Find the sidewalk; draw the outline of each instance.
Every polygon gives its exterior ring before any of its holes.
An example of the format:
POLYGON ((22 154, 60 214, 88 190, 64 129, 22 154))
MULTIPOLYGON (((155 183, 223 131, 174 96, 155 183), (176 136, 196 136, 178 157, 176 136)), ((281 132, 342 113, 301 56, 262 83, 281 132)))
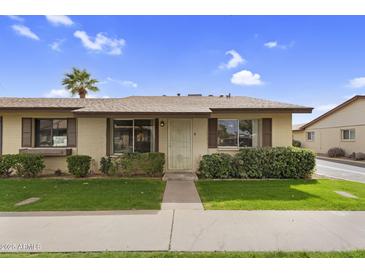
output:
POLYGON ((0 236, 1 252, 20 252, 18 245, 32 245, 36 246, 35 252, 56 251, 62 252, 83 251, 194 251, 285 251, 302 250, 323 251, 365 249, 365 211, 239 211, 167 210, 159 211, 84 212, 20 213, 0 213, 0 236), (8 245, 8 249, 2 246, 8 245))

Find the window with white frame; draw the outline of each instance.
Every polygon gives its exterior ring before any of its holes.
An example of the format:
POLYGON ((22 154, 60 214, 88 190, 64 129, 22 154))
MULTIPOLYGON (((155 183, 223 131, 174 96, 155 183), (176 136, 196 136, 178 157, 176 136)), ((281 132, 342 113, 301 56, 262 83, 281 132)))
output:
POLYGON ((315 132, 313 131, 308 132, 306 133, 307 137, 307 140, 310 141, 314 141, 315 136, 315 132))
POLYGON ((242 147, 257 147, 259 142, 258 125, 258 120, 249 120, 227 119, 218 119, 218 146, 221 147, 227 147, 227 148, 231 147, 235 148, 242 147))
POLYGON ((150 152, 154 151, 154 129, 153 125, 154 121, 150 119, 132 119, 128 120, 113 120, 113 152, 117 154, 119 153, 132 152, 150 152))
POLYGON ((342 129, 341 132, 341 139, 344 140, 355 140, 355 129, 342 129))

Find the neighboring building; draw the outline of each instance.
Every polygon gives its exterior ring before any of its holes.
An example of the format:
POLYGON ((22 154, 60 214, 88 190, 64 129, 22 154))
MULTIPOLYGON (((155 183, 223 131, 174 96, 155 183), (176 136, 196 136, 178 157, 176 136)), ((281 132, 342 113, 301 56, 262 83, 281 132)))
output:
POLYGON ((203 155, 216 152, 235 153, 241 147, 282 146, 291 146, 291 135, 292 113, 310 113, 313 108, 247 97, 181 96, 134 96, 120 99, 86 99, 70 98, 66 99, 36 98, 0 98, 1 134, 0 151, 4 154, 15 154, 25 150, 29 153, 40 153, 45 156, 46 173, 57 169, 66 170, 66 156, 72 154, 90 155, 93 159, 93 169, 97 171, 101 157, 108 155, 116 155, 126 152, 143 152, 158 151, 166 154, 166 171, 196 171, 203 155))
POLYGON ((301 130, 301 127, 305 124, 304 123, 302 124, 297 124, 292 126, 292 139, 298 141, 302 143, 300 144, 304 144, 304 132, 305 131, 301 130))
POLYGON ((357 95, 308 123, 295 128, 293 128, 293 139, 301 141, 303 147, 309 148, 320 154, 326 154, 329 149, 335 147, 340 147, 344 149, 347 155, 356 152, 365 152, 365 95, 357 95))

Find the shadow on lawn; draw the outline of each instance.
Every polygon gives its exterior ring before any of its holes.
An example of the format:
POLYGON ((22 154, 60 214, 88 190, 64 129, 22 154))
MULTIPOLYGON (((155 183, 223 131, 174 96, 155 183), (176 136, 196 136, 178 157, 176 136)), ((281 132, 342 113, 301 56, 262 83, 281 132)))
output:
POLYGON ((319 196, 311 194, 307 192, 293 188, 293 186, 304 185, 314 185, 320 182, 316 180, 224 180, 220 181, 207 181, 199 182, 198 186, 204 196, 206 202, 211 201, 220 202, 238 200, 253 200, 290 201, 296 201, 319 197, 319 196))

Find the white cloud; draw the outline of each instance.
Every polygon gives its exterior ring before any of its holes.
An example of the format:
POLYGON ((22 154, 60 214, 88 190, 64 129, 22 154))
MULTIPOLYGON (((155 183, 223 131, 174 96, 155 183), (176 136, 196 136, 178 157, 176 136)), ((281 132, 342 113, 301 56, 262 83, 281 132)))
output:
MULTIPOLYGON (((45 94, 44 93, 44 97, 49 98, 65 98, 78 97, 77 95, 73 95, 68 91, 64 89, 53 89, 51 90, 45 94)), ((109 96, 95 93, 90 93, 85 96, 88 98, 110 98, 109 96)))
POLYGON ((242 58, 240 54, 236 51, 232 49, 226 52, 226 55, 230 55, 231 57, 231 59, 226 64, 222 64, 218 67, 221 69, 229 69, 234 68, 246 62, 244 58, 242 58))
POLYGON ((92 51, 99 52, 103 52, 112 55, 121 55, 122 53, 122 48, 125 44, 125 40, 123 39, 108 38, 106 35, 102 33, 98 33, 94 39, 88 35, 85 31, 76 31, 74 34, 75 37, 80 39, 84 47, 92 51))
POLYGON ((46 15, 46 18, 52 25, 57 26, 61 25, 66 26, 70 26, 74 24, 70 17, 62 15, 46 15))
POLYGON ((12 25, 12 29, 19 35, 27 37, 34 40, 40 40, 40 38, 33 32, 27 27, 23 25, 12 25))
POLYGON ((45 94, 44 93, 44 97, 51 98, 65 98, 72 97, 71 93, 68 91, 64 89, 52 89, 52 90, 45 94))
POLYGON ((293 41, 288 44, 281 44, 277 42, 279 41, 269 41, 264 44, 265 47, 270 48, 277 48, 285 50, 286 49, 290 48, 294 46, 295 42, 293 41))
POLYGON ((109 77, 107 77, 107 81, 112 82, 114 82, 125 87, 133 88, 137 88, 138 86, 139 85, 135 82, 128 80, 120 80, 109 77))
POLYGON ((317 111, 326 112, 336 107, 338 105, 334 104, 327 104, 323 105, 320 105, 315 108, 317 111))
POLYGON ((63 51, 61 50, 61 46, 64 41, 64 39, 60 39, 58 40, 57 40, 53 42, 48 46, 50 46, 52 50, 59 52, 63 51))
POLYGON ((260 75, 256 73, 252 73, 251 71, 247 70, 242 70, 232 75, 231 82, 232 83, 237 85, 246 86, 262 85, 264 83, 263 82, 260 75))
POLYGON ((348 100, 357 95, 357 94, 354 93, 350 95, 345 95, 343 98, 346 100, 348 100))
POLYGON ((360 88, 365 87, 365 77, 357 77, 359 78, 355 78, 349 81, 349 87, 354 88, 360 88))
POLYGON ((270 41, 264 44, 264 46, 268 48, 273 48, 277 47, 278 44, 277 41, 270 41))
POLYGON ((24 18, 23 18, 19 16, 13 15, 9 15, 8 17, 13 20, 16 21, 20 22, 24 22, 24 18))

